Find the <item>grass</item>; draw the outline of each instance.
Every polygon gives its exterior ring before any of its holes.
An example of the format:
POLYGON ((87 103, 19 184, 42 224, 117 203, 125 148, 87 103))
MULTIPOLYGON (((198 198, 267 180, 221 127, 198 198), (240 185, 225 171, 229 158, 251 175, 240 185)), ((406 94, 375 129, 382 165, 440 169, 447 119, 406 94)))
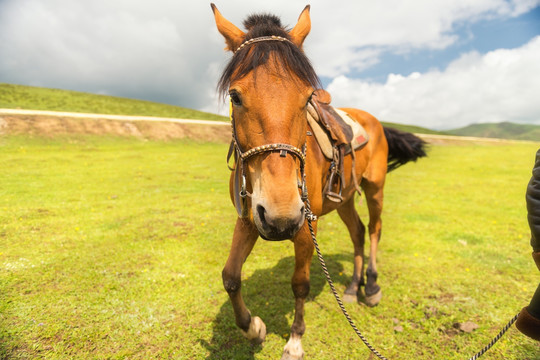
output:
MULTIPOLYGON (((0 359, 275 359, 280 357, 292 322, 294 300, 289 286, 294 254, 290 242, 259 242, 243 268, 243 292, 249 308, 266 322, 268 335, 264 346, 251 346, 235 327, 231 306, 221 283, 220 273, 228 253, 236 213, 228 200, 228 170, 224 161, 228 145, 182 141, 161 142, 109 137, 75 136, 52 139, 20 137, 0 137, 0 359)), ((538 283, 538 273, 530 257, 524 193, 539 144, 520 143, 503 145, 433 146, 427 158, 399 169, 389 175, 386 188, 383 235, 378 260, 383 299, 375 309, 351 303, 346 307, 365 336, 389 359, 467 359, 492 340, 502 326, 529 301, 538 283), (471 320, 480 326, 472 333, 459 333, 452 324, 471 320), (394 331, 397 322, 404 330, 394 331)), ((307 359, 368 359, 369 351, 361 344, 340 313, 314 257, 312 267, 312 290, 306 306, 307 329, 303 342, 307 359)), ((320 219, 318 239, 337 287, 342 293, 352 272, 352 246, 336 213, 320 219)), ((489 359, 538 359, 540 346, 513 328, 484 358, 489 359)), ((364 206, 358 207, 362 217, 366 217, 364 206)))
POLYGON ((146 101, 72 91, 0 83, 0 108, 39 110, 106 114, 148 116, 193 119, 220 120, 227 121, 227 117, 176 106, 146 101))

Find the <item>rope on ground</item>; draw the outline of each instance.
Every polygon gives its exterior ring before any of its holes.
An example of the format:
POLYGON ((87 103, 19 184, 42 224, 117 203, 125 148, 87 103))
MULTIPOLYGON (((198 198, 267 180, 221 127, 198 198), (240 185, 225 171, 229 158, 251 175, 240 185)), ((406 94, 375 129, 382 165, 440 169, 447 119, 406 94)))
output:
MULTIPOLYGON (((317 216, 311 212, 309 200, 306 198, 306 218, 308 221, 308 225, 317 254, 321 267, 332 292, 343 314, 357 335, 372 353, 382 360, 389 360, 373 347, 365 336, 361 333, 348 313, 341 299, 336 290, 327 268, 323 257, 318 245, 314 231, 312 221, 317 219, 317 216)), ((519 314, 516 314, 503 328, 492 341, 472 357, 468 360, 476 360, 486 353, 489 349, 493 347, 498 340, 504 335, 517 319, 519 314)))

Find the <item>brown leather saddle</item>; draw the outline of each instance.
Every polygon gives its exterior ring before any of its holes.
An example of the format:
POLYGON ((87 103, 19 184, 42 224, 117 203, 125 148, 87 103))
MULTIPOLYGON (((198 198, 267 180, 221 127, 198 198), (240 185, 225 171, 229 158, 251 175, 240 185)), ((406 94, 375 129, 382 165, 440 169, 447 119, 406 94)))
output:
POLYGON ((329 200, 342 203, 343 199, 341 195, 343 187, 345 187, 345 181, 343 161, 346 155, 350 154, 353 158, 352 177, 356 189, 360 194, 360 189, 357 181, 354 167, 355 151, 364 146, 368 142, 369 138, 368 134, 362 126, 351 118, 346 113, 331 106, 331 95, 323 89, 319 89, 314 92, 308 108, 308 121, 319 144, 324 154, 331 162, 326 186, 324 190, 325 195, 329 200))

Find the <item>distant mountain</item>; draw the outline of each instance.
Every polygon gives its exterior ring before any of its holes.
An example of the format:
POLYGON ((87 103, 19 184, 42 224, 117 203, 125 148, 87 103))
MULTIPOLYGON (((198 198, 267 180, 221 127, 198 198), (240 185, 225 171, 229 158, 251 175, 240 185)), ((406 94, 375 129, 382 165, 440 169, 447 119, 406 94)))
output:
POLYGON ((442 132, 433 130, 426 128, 418 126, 412 125, 407 125, 395 123, 381 121, 381 122, 383 126, 393 128, 402 131, 420 134, 443 134, 442 132))
POLYGON ((495 138, 521 140, 540 141, 540 125, 536 125, 520 124, 508 122, 502 122, 500 123, 488 123, 474 124, 461 128, 443 132, 450 135, 465 136, 480 137, 495 138))

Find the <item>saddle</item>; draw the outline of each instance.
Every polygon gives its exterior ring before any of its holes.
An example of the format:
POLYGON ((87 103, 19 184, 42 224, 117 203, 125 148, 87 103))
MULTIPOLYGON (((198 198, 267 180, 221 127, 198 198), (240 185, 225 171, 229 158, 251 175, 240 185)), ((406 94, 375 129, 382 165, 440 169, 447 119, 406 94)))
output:
POLYGON ((355 167, 355 151, 364 146, 369 141, 369 136, 363 127, 346 113, 331 106, 331 95, 326 91, 322 89, 318 89, 314 93, 308 107, 308 122, 317 141, 324 155, 331 163, 324 193, 329 200, 336 202, 342 202, 342 190, 345 185, 344 167, 343 162, 346 155, 350 154, 353 159, 352 164, 352 178, 357 191, 360 193, 360 189, 356 178, 355 167))

